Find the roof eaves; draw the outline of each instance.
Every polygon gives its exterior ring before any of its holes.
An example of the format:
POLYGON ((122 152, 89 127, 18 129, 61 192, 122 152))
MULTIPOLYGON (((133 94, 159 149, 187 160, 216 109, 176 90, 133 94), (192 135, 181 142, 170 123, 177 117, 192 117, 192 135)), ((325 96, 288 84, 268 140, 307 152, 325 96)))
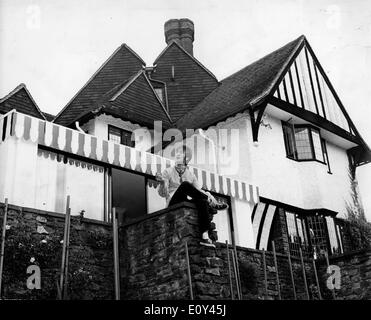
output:
POLYGON ((191 59, 199 65, 205 71, 218 82, 218 81, 215 75, 209 70, 199 61, 193 56, 190 54, 183 48, 174 40, 172 40, 159 55, 154 62, 153 65, 156 65, 161 56, 173 45, 175 44, 182 51, 191 59))

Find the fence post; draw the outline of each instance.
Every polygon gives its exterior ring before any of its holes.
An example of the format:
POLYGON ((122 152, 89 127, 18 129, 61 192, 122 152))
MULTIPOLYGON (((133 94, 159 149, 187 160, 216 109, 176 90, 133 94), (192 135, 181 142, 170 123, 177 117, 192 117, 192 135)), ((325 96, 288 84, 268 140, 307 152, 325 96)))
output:
POLYGON ((232 260, 234 271, 236 284, 237 292, 238 299, 241 300, 241 294, 239 288, 238 280, 237 269, 236 262, 233 250, 232 252, 232 260))
POLYGON ((263 249, 263 261, 264 277, 265 292, 265 296, 267 299, 268 295, 268 286, 267 279, 266 262, 266 256, 265 249, 263 249))
POLYGON ((62 252, 62 259, 60 276, 59 291, 59 299, 64 299, 65 297, 65 288, 66 264, 67 252, 67 248, 68 246, 67 241, 69 241, 70 216, 70 197, 68 194, 66 204, 65 225, 64 228, 64 234, 62 252))
POLYGON ((313 265, 315 277, 318 291, 319 299, 322 300, 321 292, 320 287, 319 281, 317 273, 316 264, 314 258, 313 260, 313 265))
POLYGON ((0 263, 0 300, 2 297, 2 284, 3 274, 4 254, 5 249, 6 229, 7 222, 8 206, 8 200, 9 199, 5 198, 5 203, 3 220, 2 235, 1 240, 1 244, 0 263))
POLYGON ((299 248, 301 263, 303 276, 305 288, 306 293, 308 301, 309 300, 310 300, 309 292, 307 282, 305 268, 303 257, 302 250, 303 249, 299 248))
POLYGON ((113 240, 114 260, 114 269, 115 289, 115 300, 120 300, 120 287, 119 266, 119 262, 118 233, 118 219, 116 213, 116 209, 115 206, 112 210, 112 220, 113 236, 113 240))
POLYGON ((240 277, 239 268, 239 263, 237 251, 235 243, 234 242, 233 248, 233 252, 235 256, 236 266, 237 276, 236 280, 237 284, 240 294, 240 300, 242 300, 242 289, 240 277))
MULTIPOLYGON (((329 260, 329 258, 327 250, 325 252, 325 256, 326 260, 327 268, 328 269, 330 265, 329 260)), ((336 298, 335 289, 333 289, 331 290, 333 299, 336 300, 336 298)))
POLYGON ((228 266, 229 280, 230 286, 231 300, 234 300, 234 296, 233 287, 232 278, 231 269, 230 260, 229 251, 228 240, 226 240, 226 246, 227 256, 228 266))
POLYGON ((278 270, 278 266, 276 252, 275 245, 274 241, 272 241, 272 245, 274 258, 274 262, 276 271, 276 277, 278 293, 279 300, 282 300, 280 287, 280 283, 278 270))
POLYGON ((290 272, 291 280, 293 288, 294 298, 296 301, 297 299, 297 297, 295 284, 293 272, 292 264, 291 260, 290 251, 288 251, 288 260, 290 272))
POLYGON ((190 267, 189 254, 187 241, 185 241, 185 247, 186 257, 187 269, 188 281, 190 293, 191 300, 194 300, 193 288, 192 283, 191 272, 190 267))

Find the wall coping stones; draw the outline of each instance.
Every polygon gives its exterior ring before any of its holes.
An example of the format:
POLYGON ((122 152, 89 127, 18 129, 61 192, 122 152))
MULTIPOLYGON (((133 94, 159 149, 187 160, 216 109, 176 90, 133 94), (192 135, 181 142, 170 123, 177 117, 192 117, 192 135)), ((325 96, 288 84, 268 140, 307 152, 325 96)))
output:
MULTIPOLYGON (((11 204, 8 204, 8 209, 18 211, 22 213, 25 212, 35 214, 41 216, 47 216, 61 219, 65 220, 65 214, 49 211, 42 210, 31 208, 19 206, 11 204)), ((112 225, 111 223, 94 219, 86 218, 85 217, 81 218, 80 217, 79 215, 71 215, 71 219, 75 220, 76 219, 81 219, 81 222, 86 223, 92 224, 101 225, 108 227, 111 227, 112 225)), ((5 207, 5 203, 0 202, 0 208, 4 208, 5 207)))

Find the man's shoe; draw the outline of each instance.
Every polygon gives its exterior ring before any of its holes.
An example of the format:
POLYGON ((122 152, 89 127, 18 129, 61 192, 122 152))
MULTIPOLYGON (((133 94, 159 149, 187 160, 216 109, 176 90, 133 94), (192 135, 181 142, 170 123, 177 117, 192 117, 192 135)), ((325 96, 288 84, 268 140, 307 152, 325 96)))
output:
POLYGON ((219 211, 221 210, 225 210, 229 208, 228 204, 224 203, 215 203, 217 204, 212 204, 212 207, 217 210, 219 211))

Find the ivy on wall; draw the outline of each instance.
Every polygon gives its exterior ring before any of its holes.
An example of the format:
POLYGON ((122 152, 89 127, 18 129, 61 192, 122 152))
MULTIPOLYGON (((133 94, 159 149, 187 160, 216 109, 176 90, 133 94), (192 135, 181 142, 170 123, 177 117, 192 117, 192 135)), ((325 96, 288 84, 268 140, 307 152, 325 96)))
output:
MULTIPOLYGON (((63 218, 48 217, 38 220, 39 216, 22 213, 14 210, 9 210, 8 217, 4 257, 3 287, 2 298, 7 299, 46 299, 53 300, 57 299, 58 293, 57 286, 59 282, 62 256, 64 222, 63 218), (38 265, 41 271, 41 288, 31 290, 27 288, 27 280, 30 275, 25 272, 30 265, 38 265)), ((67 299, 113 299, 113 269, 112 236, 110 230, 101 226, 90 225, 82 222, 79 218, 73 217, 71 223, 70 246, 68 272, 68 291, 67 299)), ((0 218, 3 214, 2 207, 0 209, 0 218)))

